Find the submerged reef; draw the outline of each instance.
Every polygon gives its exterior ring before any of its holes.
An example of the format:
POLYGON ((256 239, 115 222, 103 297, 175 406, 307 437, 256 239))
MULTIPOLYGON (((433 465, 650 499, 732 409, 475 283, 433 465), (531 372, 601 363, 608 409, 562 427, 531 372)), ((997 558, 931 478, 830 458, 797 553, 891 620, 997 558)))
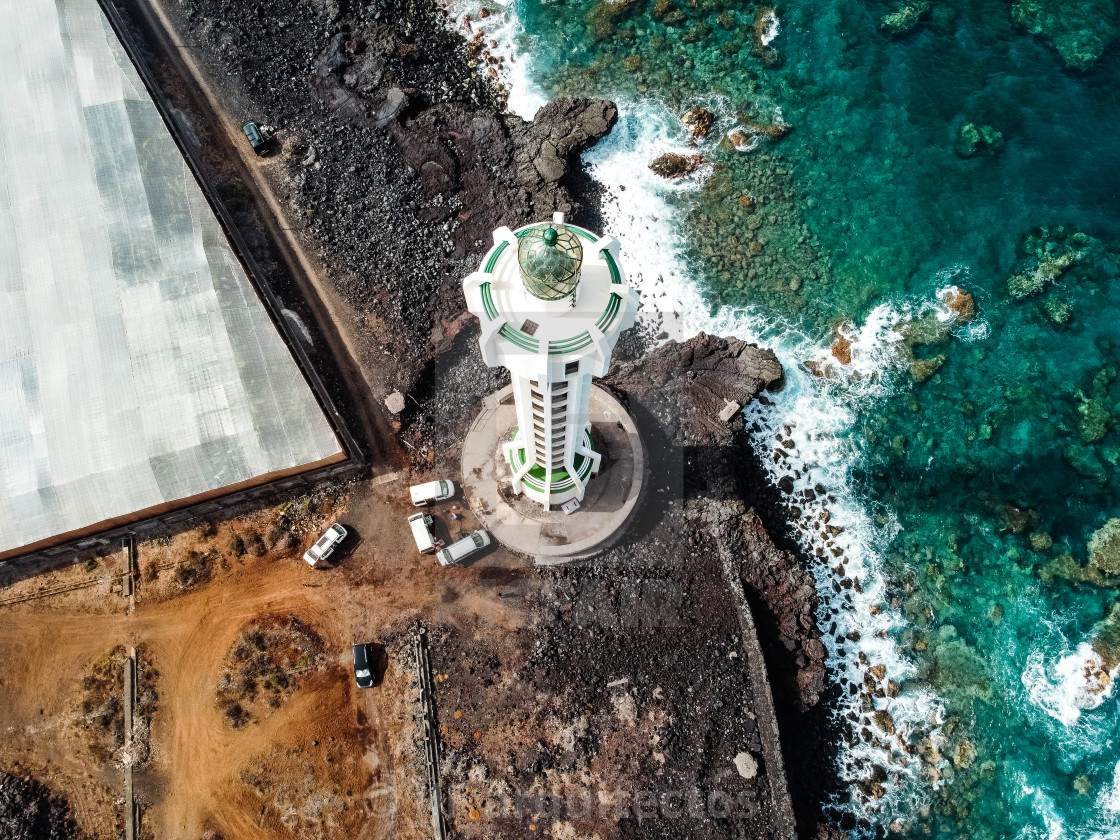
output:
POLYGON ((1070 552, 1064 552, 1039 568, 1039 576, 1048 583, 1056 579, 1064 579, 1073 583, 1086 583, 1105 588, 1120 588, 1120 518, 1112 518, 1093 534, 1087 544, 1088 560, 1086 564, 1080 565, 1070 552))
POLYGON ((1008 292, 1013 299, 1022 299, 1042 292, 1048 284, 1058 279, 1070 268, 1086 258, 1097 241, 1083 232, 1068 232, 1061 226, 1040 228, 1026 236, 1020 249, 1022 256, 1015 273, 1008 281, 1008 292))
POLYGON ((883 31, 895 36, 901 36, 915 29, 921 20, 929 14, 931 3, 927 0, 907 0, 894 12, 886 15, 882 18, 880 26, 883 31))
POLYGON ((1089 558, 1089 567, 1094 569, 1107 578, 1120 582, 1120 518, 1112 518, 1102 528, 1095 532, 1088 544, 1089 558))
POLYGON ((971 122, 965 122, 960 126, 955 146, 955 151, 957 155, 963 158, 973 157, 979 154, 986 153, 993 154, 1003 149, 1004 139, 1002 133, 989 125, 977 125, 971 122))
POLYGON ((589 30, 595 40, 607 40, 614 37, 620 20, 628 11, 632 11, 636 5, 632 0, 617 0, 613 2, 603 0, 594 5, 588 14, 587 21, 589 30))
POLYGON ((1092 644, 1094 650, 1101 658, 1103 667, 1107 671, 1111 671, 1120 665, 1120 603, 1113 603, 1107 617, 1095 628, 1096 634, 1092 644))
POLYGON ((1065 66, 1072 69, 1085 70, 1099 58, 1117 33, 1117 14, 1114 0, 1014 0, 1011 11, 1012 19, 1033 34, 1043 37, 1051 43, 1065 66))

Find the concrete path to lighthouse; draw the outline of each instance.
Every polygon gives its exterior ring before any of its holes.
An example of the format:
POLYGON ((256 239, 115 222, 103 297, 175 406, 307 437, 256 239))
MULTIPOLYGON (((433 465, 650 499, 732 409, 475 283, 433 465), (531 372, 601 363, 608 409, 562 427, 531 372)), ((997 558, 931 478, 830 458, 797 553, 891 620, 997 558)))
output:
POLYGON ((593 438, 604 460, 598 474, 590 479, 582 506, 570 516, 558 510, 546 511, 538 503, 512 493, 510 486, 511 472, 501 453, 501 444, 511 437, 517 422, 511 386, 487 397, 463 444, 462 479, 465 500, 472 505, 481 523, 496 539, 510 549, 529 556, 542 565, 564 563, 603 551, 621 537, 636 511, 645 480, 646 460, 643 446, 632 418, 621 404, 603 388, 593 387, 589 408, 593 438))

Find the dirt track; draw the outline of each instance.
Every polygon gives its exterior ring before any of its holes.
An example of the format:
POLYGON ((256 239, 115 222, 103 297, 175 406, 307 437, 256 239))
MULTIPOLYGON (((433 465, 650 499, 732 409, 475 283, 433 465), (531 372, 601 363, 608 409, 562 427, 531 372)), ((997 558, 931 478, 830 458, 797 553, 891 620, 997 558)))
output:
MULTIPOLYGON (((152 721, 152 760, 136 774, 137 793, 144 807, 143 837, 193 839, 214 830, 227 840, 255 838, 401 838, 425 836, 426 805, 415 760, 412 673, 396 656, 407 647, 405 629, 414 618, 430 619, 437 604, 440 619, 472 628, 496 620, 507 627, 521 620, 515 609, 498 607, 498 589, 476 586, 481 569, 438 570, 429 558, 418 556, 402 523, 405 515, 396 484, 383 488, 360 488, 342 519, 353 531, 355 544, 334 570, 313 571, 298 558, 303 546, 261 556, 215 560, 212 580, 181 594, 175 593, 170 572, 141 584, 139 605, 129 616, 124 598, 97 587, 59 599, 47 598, 0 610, 0 628, 8 642, 0 651, 0 764, 34 774, 68 797, 80 825, 97 837, 115 836, 122 786, 119 768, 100 765, 89 752, 81 728, 82 677, 91 663, 117 644, 145 645, 159 677, 157 710, 152 721), (322 637, 328 666, 305 675, 292 697, 261 722, 231 729, 217 704, 215 690, 227 655, 246 624, 263 614, 295 615, 322 637), (382 684, 368 691, 354 688, 349 649, 354 640, 385 640, 389 662, 382 684)), ((229 537, 225 527, 205 540, 192 531, 177 536, 170 546, 140 544, 140 571, 184 547, 211 550, 229 537)), ((244 518, 238 527, 262 527, 270 513, 265 510, 244 518)), ((74 566, 63 577, 89 577, 74 566)), ((497 553, 489 563, 504 563, 497 553)))

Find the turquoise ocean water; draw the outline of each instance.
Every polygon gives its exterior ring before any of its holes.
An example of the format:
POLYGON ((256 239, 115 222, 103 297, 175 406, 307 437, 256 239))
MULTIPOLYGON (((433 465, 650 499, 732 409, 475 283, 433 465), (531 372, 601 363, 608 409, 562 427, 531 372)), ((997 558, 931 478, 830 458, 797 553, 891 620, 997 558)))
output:
MULTIPOLYGON (((678 336, 705 329, 756 338, 777 348, 791 381, 773 409, 753 417, 758 446, 775 451, 774 477, 792 480, 806 549, 823 557, 818 574, 834 678, 843 683, 841 769, 849 787, 834 809, 904 837, 1120 838, 1120 707, 1109 683, 1119 659, 1108 618, 1120 581, 1090 564, 1088 542, 1120 507, 1120 177, 1120 44, 1106 47, 1118 18, 1112 2, 1031 4, 994 0, 934 0, 901 13, 919 20, 909 33, 891 33, 882 24, 899 6, 870 0, 793 0, 774 9, 714 0, 635 0, 619 3, 514 1, 483 21, 487 38, 514 60, 512 106, 528 113, 540 98, 563 94, 610 96, 621 105, 621 125, 586 161, 609 191, 606 226, 625 242, 654 327, 678 336), (700 171, 678 182, 663 181, 646 166, 665 151, 704 156, 700 171), (697 105, 717 115, 710 137, 693 145, 678 116, 697 105), (737 129, 751 151, 738 151, 722 138, 737 129), (820 485, 837 501, 809 498, 820 485)), ((461 7, 479 20, 477 3, 461 7)))

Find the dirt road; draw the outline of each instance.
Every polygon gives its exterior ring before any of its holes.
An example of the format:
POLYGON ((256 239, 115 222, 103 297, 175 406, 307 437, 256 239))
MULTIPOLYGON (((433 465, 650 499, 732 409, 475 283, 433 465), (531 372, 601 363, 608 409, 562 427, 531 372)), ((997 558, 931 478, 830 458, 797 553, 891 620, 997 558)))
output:
MULTIPOLYGON (((0 766, 16 767, 40 777, 69 798, 80 825, 98 836, 115 836, 122 788, 119 767, 103 764, 89 751, 82 712, 83 677, 92 663, 118 644, 142 646, 156 672, 158 699, 151 729, 152 760, 135 775, 145 837, 193 839, 212 829, 228 840, 259 838, 407 838, 424 836, 427 817, 412 716, 417 711, 411 666, 399 659, 414 620, 451 622, 472 633, 488 625, 517 626, 525 617, 501 597, 503 588, 480 580, 516 576, 513 561, 499 552, 490 555, 484 568, 442 569, 417 554, 403 522, 408 512, 397 485, 375 487, 359 486, 341 518, 355 536, 335 569, 313 570, 299 559, 304 545, 262 556, 215 559, 212 579, 178 595, 169 570, 153 581, 145 574, 148 564, 165 564, 167 556, 192 550, 212 553, 228 539, 230 527, 264 528, 271 514, 265 509, 205 539, 192 531, 176 536, 169 547, 141 543, 139 604, 130 615, 121 596, 95 588, 0 609, 0 630, 8 641, 0 650, 0 766), (290 698, 263 720, 232 729, 218 704, 215 691, 232 646, 248 624, 263 615, 295 616, 322 639, 326 666, 305 675, 290 698), (350 655, 353 641, 387 641, 388 665, 381 685, 365 691, 355 688, 350 655)), ((62 573, 83 576, 79 566, 62 573)))

